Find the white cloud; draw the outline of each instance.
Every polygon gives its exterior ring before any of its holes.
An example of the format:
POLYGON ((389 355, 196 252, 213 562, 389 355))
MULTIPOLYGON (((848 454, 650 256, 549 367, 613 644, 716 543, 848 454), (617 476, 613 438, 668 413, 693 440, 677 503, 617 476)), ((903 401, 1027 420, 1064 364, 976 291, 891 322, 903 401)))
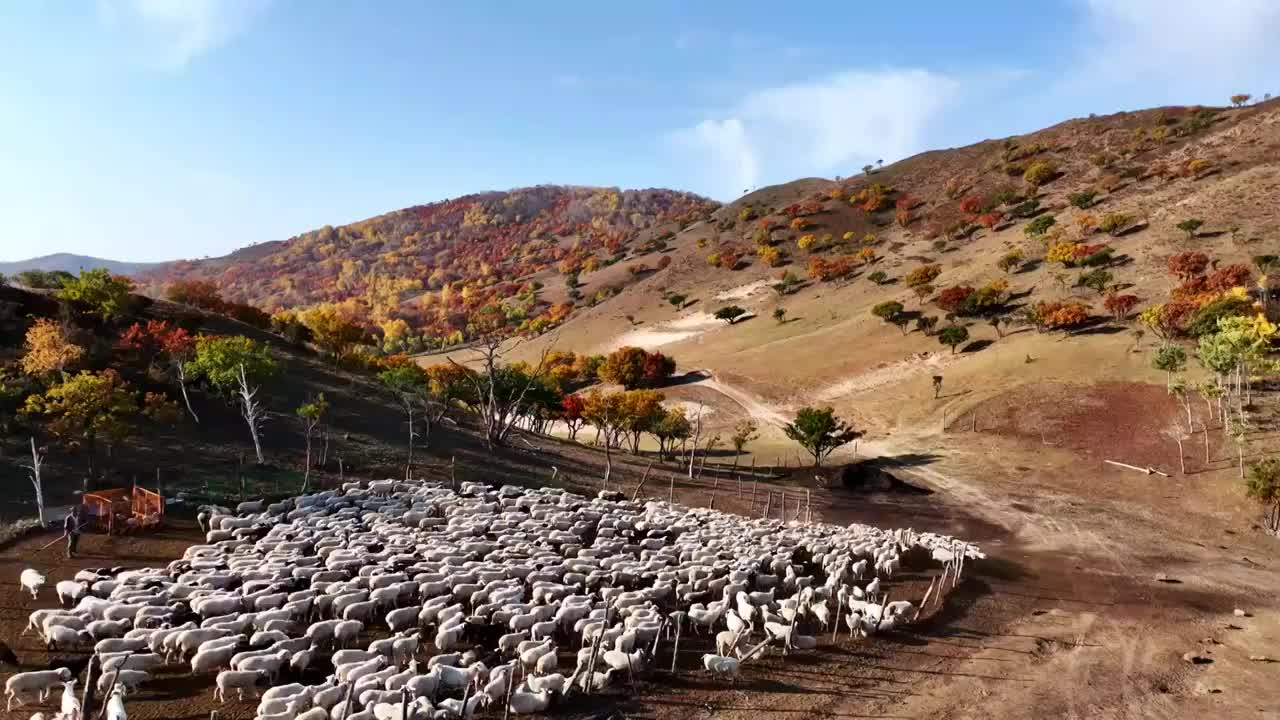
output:
POLYGON ((921 150, 926 127, 959 98, 959 81, 922 69, 889 69, 877 71, 848 71, 807 82, 750 92, 738 106, 669 135, 674 148, 689 153, 687 160, 701 181, 701 190, 722 198, 736 197, 743 189, 756 187, 761 182, 779 182, 814 174, 853 174, 862 164, 881 159, 892 161, 921 150))
POLYGON ((139 31, 146 36, 151 52, 150 59, 161 68, 172 71, 182 71, 193 58, 226 44, 245 31, 254 19, 266 9, 272 0, 98 0, 99 17, 105 26, 139 31))
MULTIPOLYGON (((1203 2, 1195 0, 1085 0, 1083 6, 1088 33, 1077 72, 1069 73, 1064 88, 1083 93, 1095 93, 1104 88, 1128 87, 1165 96, 1175 92, 1189 102, 1224 102, 1231 92, 1249 92, 1256 85, 1273 80, 1280 60, 1280 3, 1275 0, 1215 0, 1203 2), (1213 92, 1222 97, 1196 98, 1185 96, 1213 92)), ((1151 102, 1139 95, 1132 102, 1151 102)))

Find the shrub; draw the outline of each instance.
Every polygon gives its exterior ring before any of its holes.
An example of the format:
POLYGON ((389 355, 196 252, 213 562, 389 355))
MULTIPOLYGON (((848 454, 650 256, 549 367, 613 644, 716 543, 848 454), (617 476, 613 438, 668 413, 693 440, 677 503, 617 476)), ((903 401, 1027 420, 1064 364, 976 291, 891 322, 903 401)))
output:
POLYGON ((1105 214, 1097 227, 1103 231, 1113 236, 1117 235, 1131 222, 1131 217, 1125 214, 1117 212, 1105 214))
POLYGON ((743 222, 748 222, 756 218, 756 211, 752 206, 748 205, 741 208, 738 213, 738 221, 743 222))
POLYGON ((1138 302, 1138 297, 1131 294, 1120 294, 1112 293, 1105 298, 1104 307, 1117 321, 1124 321, 1138 302))
POLYGON ((1209 258, 1202 252, 1189 251, 1177 254, 1169 258, 1168 263, 1169 271, 1184 282, 1203 273, 1209 264, 1209 258))
POLYGON ((1242 107, 1250 101, 1252 96, 1249 94, 1235 94, 1230 97, 1231 104, 1236 107, 1242 107))
POLYGON ((1195 238, 1196 231, 1204 224, 1203 220, 1196 218, 1191 218, 1180 222, 1174 227, 1186 233, 1189 240, 1195 238))
POLYGON ((979 225, 989 230, 995 227, 1003 218, 1003 214, 999 211, 991 211, 982 214, 976 218, 975 222, 979 225))
POLYGON ((1235 287, 1242 287, 1248 285, 1254 275, 1247 266, 1240 264, 1233 264, 1210 273, 1207 279, 1207 287, 1211 290, 1223 292, 1235 287))
POLYGON ((706 261, 708 265, 713 267, 718 266, 721 262, 722 258, 720 252, 714 252, 706 255, 706 261))
POLYGON ((1112 281, 1114 279, 1111 273, 1102 269, 1096 269, 1081 274, 1076 283, 1077 286, 1092 289, 1100 295, 1106 292, 1112 281))
POLYGON ((1087 254, 1077 260, 1076 264, 1085 267, 1105 267, 1110 265, 1114 259, 1114 249, 1106 245, 1099 250, 1097 245, 1082 245, 1079 249, 1087 254))
POLYGON ((1036 213, 1039 209, 1039 199, 1032 198, 1022 202, 1010 209, 1010 214, 1015 217, 1024 218, 1030 217, 1036 213))
POLYGON ((1054 179, 1058 174, 1058 168, 1055 162, 1051 160, 1041 160, 1030 163, 1023 174, 1023 180, 1034 187, 1038 187, 1054 179))
POLYGON ((1007 188, 997 192, 994 197, 994 200, 1001 205, 1009 205, 1021 199, 1021 195, 1014 189, 1007 188))
POLYGON ((814 248, 817 243, 817 238, 812 234, 806 234, 801 236, 797 240, 797 248, 804 250, 810 250, 814 248))
POLYGON ((1044 322, 1045 326, 1052 330, 1059 330, 1070 331, 1080 327, 1088 322, 1090 315, 1090 308, 1086 305, 1079 303, 1061 303, 1045 316, 1044 322))
POLYGON ((768 267, 777 267, 783 263, 782 253, 777 248, 769 246, 760 246, 757 250, 757 254, 761 261, 768 267))
POLYGON ((1085 209, 1095 204, 1096 192, 1088 191, 1081 191, 1068 194, 1068 200, 1071 205, 1080 209, 1085 209))
POLYGON ((1032 220, 1024 229, 1024 233, 1029 236, 1038 236, 1042 235, 1051 227, 1056 224, 1056 220, 1053 216, 1047 215, 1043 215, 1032 220))
POLYGON ((83 270, 78 277, 66 281, 56 295, 61 299, 83 305, 88 313, 106 321, 116 319, 127 312, 131 304, 131 294, 134 286, 131 280, 122 276, 113 276, 106 269, 83 270))
POLYGON ((881 271, 876 271, 867 276, 869 280, 878 285, 884 284, 888 278, 885 272, 881 271))
POLYGON ((1020 265, 1023 259, 1023 254, 1021 250, 1015 249, 1002 256, 997 263, 997 267, 1006 273, 1009 273, 1020 265))
POLYGON ((1199 337, 1217 332, 1218 328, 1218 321, 1223 318, 1240 316, 1245 317, 1253 316, 1256 312, 1252 301, 1247 298, 1236 295, 1228 294, 1207 303, 1192 313, 1183 326, 1183 331, 1193 337, 1199 337))
POLYGON ((936 265, 923 265, 916 268, 909 272, 904 279, 905 284, 909 287, 914 288, 932 283, 941 273, 941 266, 936 265))
POLYGON ((666 269, 668 267, 672 264, 672 260, 669 255, 665 255, 661 257, 657 263, 657 269, 660 270, 666 269))
POLYGON ((891 320, 902 313, 905 309, 902 303, 895 301, 888 301, 877 304, 872 308, 871 313, 875 316, 887 322, 891 320))

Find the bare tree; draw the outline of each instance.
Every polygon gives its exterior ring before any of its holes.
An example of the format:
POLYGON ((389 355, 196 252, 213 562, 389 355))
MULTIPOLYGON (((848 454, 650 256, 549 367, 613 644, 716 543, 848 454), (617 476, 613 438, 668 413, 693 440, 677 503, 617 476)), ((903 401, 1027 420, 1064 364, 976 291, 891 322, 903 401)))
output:
MULTIPOLYGON (((519 411, 529 390, 543 376, 547 357, 555 344, 554 339, 542 350, 537 365, 527 374, 514 372, 503 360, 523 342, 521 337, 508 337, 505 333, 505 315, 499 319, 494 316, 502 314, 500 309, 489 309, 474 325, 484 328, 472 352, 481 371, 467 373, 477 399, 477 408, 485 428, 486 444, 491 448, 505 444, 506 438, 520 417, 519 411)), ((450 356, 449 361, 459 368, 466 369, 450 356)))
POLYGON ((694 468, 698 445, 702 428, 702 418, 703 404, 699 403, 695 420, 695 429, 694 436, 692 440, 692 449, 689 456, 688 477, 690 480, 694 480, 694 468))
POLYGON ((1181 474, 1186 475, 1185 456, 1183 443, 1187 436, 1181 425, 1175 422, 1170 424, 1165 430, 1163 434, 1177 443, 1181 474))
POLYGON ((34 436, 30 440, 32 459, 31 465, 25 465, 29 471, 29 477, 35 492, 39 523, 43 527, 46 521, 41 471, 44 460, 44 454, 37 447, 34 436))

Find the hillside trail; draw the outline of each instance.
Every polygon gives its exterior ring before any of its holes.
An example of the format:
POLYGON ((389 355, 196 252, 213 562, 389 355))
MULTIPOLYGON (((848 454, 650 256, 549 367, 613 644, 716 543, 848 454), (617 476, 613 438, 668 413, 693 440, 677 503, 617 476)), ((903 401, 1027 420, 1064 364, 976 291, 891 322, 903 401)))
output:
MULTIPOLYGON (((860 440, 855 457, 877 459, 883 468, 901 479, 915 479, 939 495, 938 504, 952 504, 1008 533, 982 544, 989 558, 975 580, 978 594, 953 627, 918 637, 928 664, 888 683, 906 682, 906 693, 870 702, 874 715, 902 717, 983 717, 993 720, 1033 717, 1194 718, 1207 714, 1225 718, 1259 717, 1257 710, 1280 708, 1280 686, 1274 679, 1280 663, 1255 660, 1275 657, 1280 637, 1280 574, 1273 568, 1274 538, 1209 527, 1195 516, 1069 493, 1021 475, 1011 458, 992 454, 944 432, 939 424, 912 427, 899 423, 882 436, 860 440), (1204 666, 1184 660, 1191 653, 1208 659, 1204 666), (1242 618, 1232 608, 1249 608, 1242 618)), ((786 424, 792 411, 704 371, 697 384, 722 394, 760 423, 786 424)), ((867 696, 835 696, 818 717, 869 717, 867 696)), ((870 502, 832 488, 814 495, 825 502, 870 502)), ((861 385, 855 378, 841 381, 847 388, 861 385)), ((774 716, 760 707, 753 717, 774 716)), ((1065 472, 1092 472, 1083 467, 1065 472)))

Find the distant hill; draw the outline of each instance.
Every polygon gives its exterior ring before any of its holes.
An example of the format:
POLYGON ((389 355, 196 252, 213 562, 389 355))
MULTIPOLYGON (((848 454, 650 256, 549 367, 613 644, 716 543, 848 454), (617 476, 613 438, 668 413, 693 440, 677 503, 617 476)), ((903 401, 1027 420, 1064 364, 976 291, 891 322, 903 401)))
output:
POLYGON ((511 309, 527 321, 554 324, 573 308, 606 298, 663 265, 660 254, 677 232, 708 216, 719 204, 699 196, 665 189, 627 190, 546 185, 499 192, 488 192, 407 208, 343 226, 327 226, 285 240, 249 246, 221 258, 168 263, 141 274, 142 288, 155 295, 173 281, 213 281, 225 299, 252 304, 269 311, 328 302, 346 303, 361 320, 373 326, 399 320, 433 338, 465 331, 471 311, 497 298, 516 306, 511 309), (610 268, 621 261, 651 254, 652 260, 610 268), (566 281, 582 275, 582 282, 567 288, 566 281))
POLYGON ((12 262, 0 262, 0 273, 10 275, 29 270, 62 271, 77 273, 82 269, 93 269, 104 268, 113 274, 124 275, 134 275, 158 266, 163 263, 140 263, 120 261, 67 253, 56 253, 49 255, 12 262))

